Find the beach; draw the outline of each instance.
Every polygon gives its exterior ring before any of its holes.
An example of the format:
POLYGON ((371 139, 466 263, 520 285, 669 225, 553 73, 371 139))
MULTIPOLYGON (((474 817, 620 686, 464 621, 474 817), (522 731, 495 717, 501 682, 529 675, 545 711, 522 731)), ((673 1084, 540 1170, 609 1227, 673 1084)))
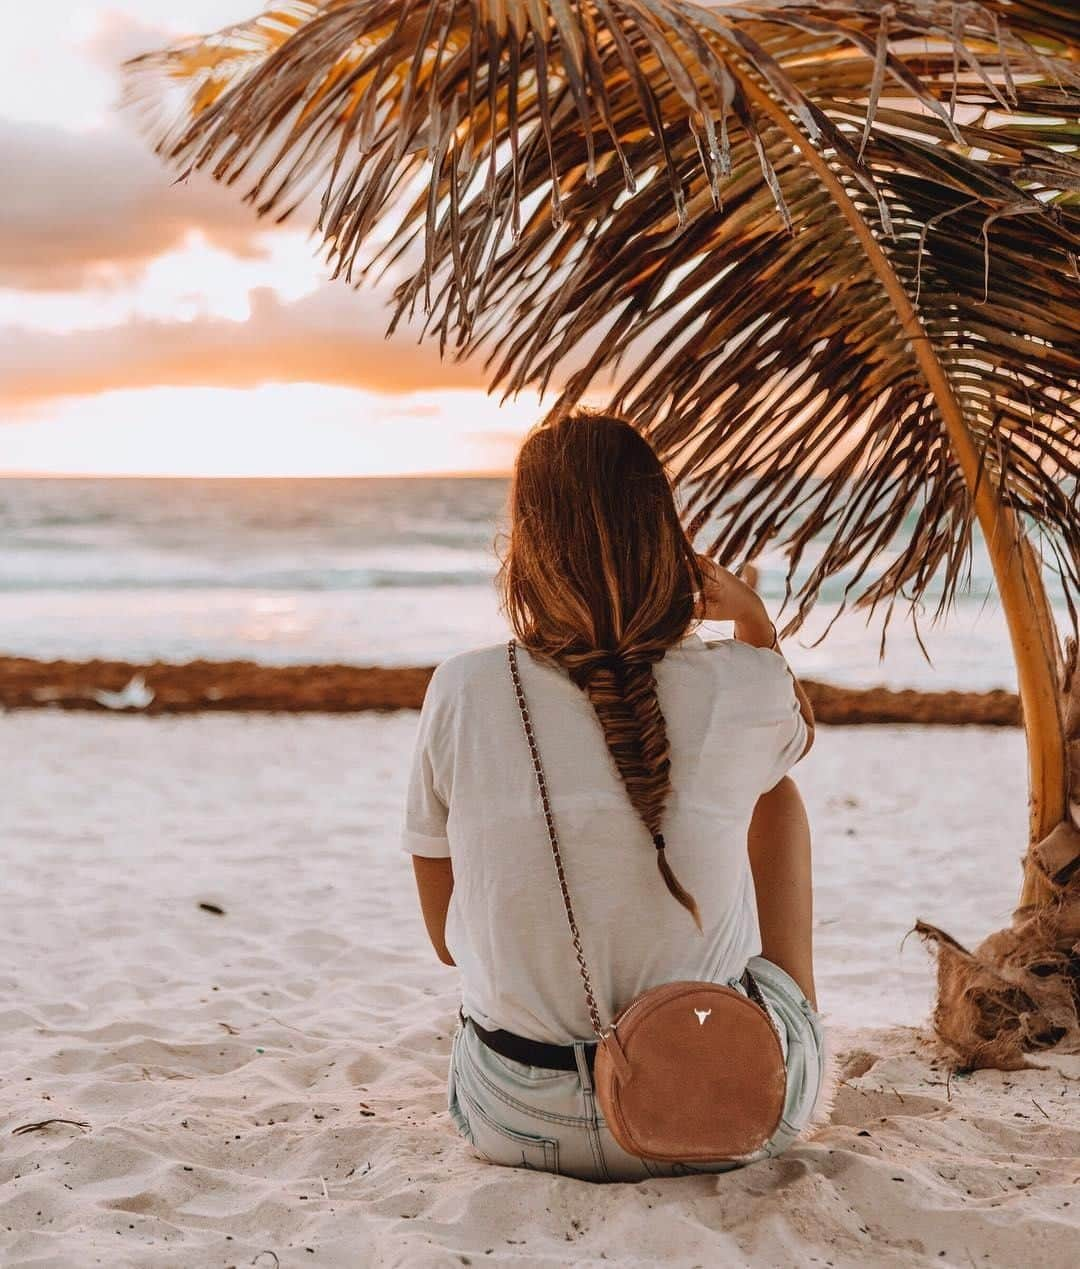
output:
POLYGON ((829 1122, 778 1160, 728 1175, 606 1186, 493 1167, 473 1157, 445 1117, 445 1066, 457 1006, 456 971, 438 964, 421 930, 409 863, 397 843, 402 793, 417 717, 413 710, 348 715, 214 714, 155 718, 41 710, 0 714, 6 789, 0 812, 0 996, 0 1262, 7 1266, 449 1266, 461 1264, 751 1266, 1072 1266, 1080 1220, 1080 1056, 1039 1056, 1036 1070, 955 1075, 921 1030, 932 997, 933 961, 909 930, 919 916, 971 943, 1006 922, 1016 897, 1025 828, 1023 736, 1015 727, 822 727, 814 750, 796 771, 815 829, 818 983, 842 1078, 829 1122))
MULTIPOLYGON (((1076 322, 1080 0, 740 5, 408 4, 231 0, 62 0, 10 8, 0 55, 0 125, 11 185, 0 230, 0 1269, 657 1269, 1076 1269, 1080 1264, 1080 857, 1080 345, 1076 322), (465 1133, 483 1145, 482 1121, 524 1165, 541 1140, 547 1172, 496 1166, 458 1133, 447 1109, 449 1055, 462 1053, 461 959, 477 1024, 520 1032, 499 1048, 550 1062, 548 994, 585 992, 597 1036, 618 1024, 617 1079, 641 1079, 624 974, 614 937, 663 951, 662 914, 686 922, 683 973, 735 983, 755 945, 748 905, 757 886, 768 950, 811 993, 805 822, 778 774, 803 747, 804 722, 814 744, 794 769, 813 838, 813 970, 826 1039, 822 1096, 794 1146, 750 1167, 624 1184, 573 1179, 566 1144, 503 1123, 458 1079, 465 1133), (583 689, 506 677, 504 697, 440 665, 515 637, 583 689), (735 638, 751 646, 712 647, 724 684, 650 681, 664 651, 735 638), (730 819, 765 789, 748 875, 730 819), (565 727, 564 705, 606 745, 603 768, 565 727), (401 847, 407 784, 412 848, 454 857, 415 862, 401 847), (551 801, 537 748, 551 725, 551 801), (611 832, 612 788, 634 833, 611 832), (544 855, 526 861, 530 808, 544 855)), ((730 1100, 682 1093, 685 1062, 724 1035, 719 1005, 665 1033, 666 1099, 719 1123, 730 1100)), ((794 1127, 800 1052, 775 1015, 789 1086, 777 1141, 794 1127)), ((501 1106, 556 1125, 567 1116, 521 1101, 482 1073, 501 1106)), ((729 1052, 706 1072, 715 1089, 739 1071, 729 1052)), ((556 1095, 550 1066, 527 1078, 556 1095)))

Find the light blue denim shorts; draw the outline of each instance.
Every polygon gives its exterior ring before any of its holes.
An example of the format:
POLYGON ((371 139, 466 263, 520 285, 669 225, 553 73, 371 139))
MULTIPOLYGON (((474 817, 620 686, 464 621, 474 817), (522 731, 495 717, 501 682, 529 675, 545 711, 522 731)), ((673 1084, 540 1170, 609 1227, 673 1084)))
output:
MULTIPOLYGON (((785 1108, 778 1132, 758 1154, 740 1164, 687 1164, 644 1160, 626 1153, 615 1141, 598 1111, 583 1042, 576 1044, 577 1071, 552 1070, 528 1065, 502 1056, 488 1047, 468 1024, 458 1026, 452 1043, 447 1104, 455 1126, 479 1156, 494 1164, 534 1169, 595 1181, 636 1181, 654 1177, 728 1171, 759 1159, 776 1156, 789 1147, 810 1120, 821 1089, 824 1071, 824 1035, 821 1018, 788 973, 763 957, 753 957, 748 966, 760 988, 784 1048, 787 1077, 785 1108)), ((727 985, 745 991, 737 979, 727 985)))

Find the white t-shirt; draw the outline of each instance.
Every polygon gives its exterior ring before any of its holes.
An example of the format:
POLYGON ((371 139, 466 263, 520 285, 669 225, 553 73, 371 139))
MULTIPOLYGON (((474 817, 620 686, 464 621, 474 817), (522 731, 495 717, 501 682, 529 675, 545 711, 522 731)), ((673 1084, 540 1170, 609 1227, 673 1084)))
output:
MULTIPOLYGON (((778 653, 732 640, 705 641, 691 633, 654 667, 670 745, 672 789, 661 826, 675 876, 697 901, 705 933, 665 889, 650 836, 631 805, 587 696, 560 669, 540 662, 519 646, 520 674, 544 768, 571 897, 604 1023, 638 993, 669 980, 736 978, 761 947, 746 835, 757 797, 777 783, 802 754, 807 734, 786 662, 778 653)), ((404 819, 403 848, 414 855, 452 858, 454 885, 446 926, 446 944, 462 974, 463 1010, 482 1025, 557 1044, 591 1038, 592 1030, 503 643, 455 655, 437 667, 423 703, 404 819)))

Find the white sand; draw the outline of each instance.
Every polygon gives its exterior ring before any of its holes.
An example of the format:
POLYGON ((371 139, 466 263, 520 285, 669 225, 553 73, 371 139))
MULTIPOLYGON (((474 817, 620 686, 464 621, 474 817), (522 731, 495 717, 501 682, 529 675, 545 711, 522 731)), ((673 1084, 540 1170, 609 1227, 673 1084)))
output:
POLYGON ((1056 1058, 1050 1070, 951 1079, 911 1028, 927 1010, 931 963, 915 939, 899 944, 917 915, 971 940, 1008 918, 1026 817, 1019 732, 873 728, 825 729, 800 775, 817 837, 820 985, 847 1073, 829 1126, 779 1160, 734 1174, 609 1187, 491 1167, 471 1156, 443 1115, 445 1058, 455 1009, 455 971, 439 966, 423 940, 407 861, 394 836, 415 717, 201 717, 167 720, 43 714, 0 716, 3 787, 0 829, 0 1262, 5 1266, 431 1266, 495 1263, 522 1265, 837 1266, 911 1265, 1073 1267, 1080 1207, 1080 1058, 1056 1058), (14 1135, 12 1130, 53 1116, 85 1122, 14 1135), (200 900, 221 905, 224 917, 198 910, 200 900))

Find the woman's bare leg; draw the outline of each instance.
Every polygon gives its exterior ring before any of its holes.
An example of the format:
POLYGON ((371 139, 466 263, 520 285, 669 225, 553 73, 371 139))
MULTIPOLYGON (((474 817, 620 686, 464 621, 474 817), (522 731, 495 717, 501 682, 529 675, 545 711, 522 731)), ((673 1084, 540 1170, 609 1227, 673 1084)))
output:
POLYGON ((813 969, 812 942, 813 913, 810 829, 804 805, 797 787, 790 777, 786 778, 758 799, 748 832, 748 849, 756 891, 763 956, 778 965, 794 978, 816 1010, 817 1006, 813 969))

